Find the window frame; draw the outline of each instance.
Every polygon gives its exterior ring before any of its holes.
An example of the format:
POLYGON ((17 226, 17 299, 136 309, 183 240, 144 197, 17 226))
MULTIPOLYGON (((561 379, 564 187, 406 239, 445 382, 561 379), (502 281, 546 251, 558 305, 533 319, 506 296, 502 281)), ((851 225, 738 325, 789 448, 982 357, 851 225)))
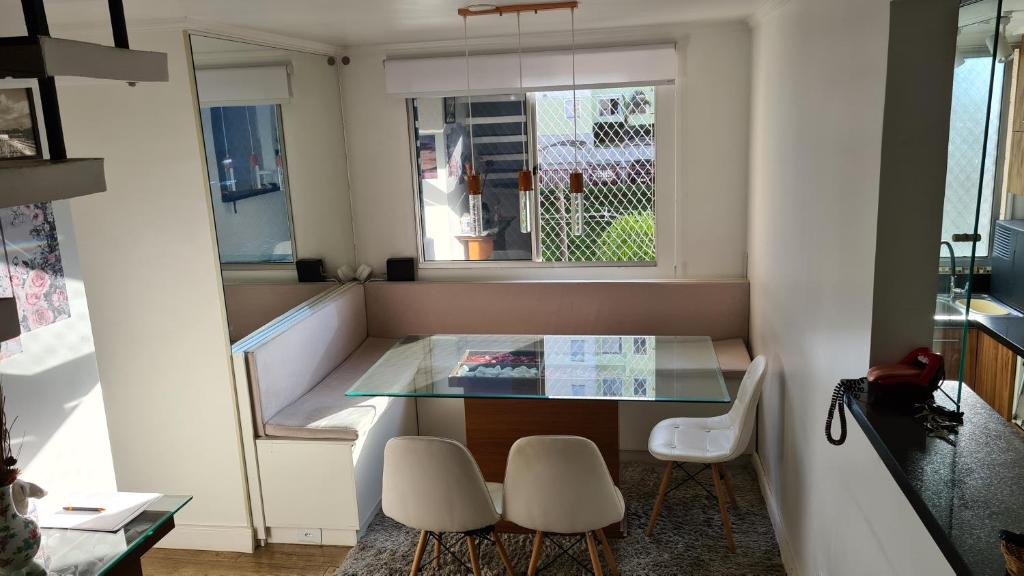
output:
MULTIPOLYGON (((673 275, 677 260, 676 247, 670 240, 675 237, 677 216, 675 169, 675 86, 655 84, 655 103, 653 112, 655 117, 655 173, 673 172, 672 176, 656 176, 654 193, 655 217, 655 261, 582 262, 540 261, 540 224, 533 226, 531 232, 533 258, 529 260, 482 261, 460 260, 437 261, 425 259, 422 192, 418 166, 415 98, 405 98, 409 158, 410 162, 415 225, 417 269, 432 270, 536 269, 576 269, 596 268, 600 269, 637 268, 659 271, 667 268, 673 275), (656 168, 660 164, 669 166, 661 171, 656 168), (667 131, 673 131, 669 138, 663 138, 667 131)), ((528 112, 528 153, 530 166, 536 166, 536 110, 534 92, 527 92, 528 112)), ((539 193, 533 195, 533 209, 539 223, 539 193)), ((624 90, 635 85, 623 86, 624 90)))

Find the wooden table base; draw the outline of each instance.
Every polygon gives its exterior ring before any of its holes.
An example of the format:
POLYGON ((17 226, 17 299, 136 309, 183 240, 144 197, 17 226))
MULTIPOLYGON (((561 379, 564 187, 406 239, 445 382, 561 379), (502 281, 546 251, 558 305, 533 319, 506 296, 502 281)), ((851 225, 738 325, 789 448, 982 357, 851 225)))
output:
MULTIPOLYGON (((594 442, 602 453, 614 483, 619 484, 618 403, 614 401, 594 400, 494 399, 470 398, 465 400, 466 430, 467 447, 477 461, 486 480, 493 482, 503 482, 507 458, 512 444, 521 437, 536 435, 573 435, 585 437, 594 442)), ((624 535, 624 523, 604 528, 608 537, 620 537, 624 535)), ((525 530, 507 521, 498 524, 499 531, 521 532, 525 530)))

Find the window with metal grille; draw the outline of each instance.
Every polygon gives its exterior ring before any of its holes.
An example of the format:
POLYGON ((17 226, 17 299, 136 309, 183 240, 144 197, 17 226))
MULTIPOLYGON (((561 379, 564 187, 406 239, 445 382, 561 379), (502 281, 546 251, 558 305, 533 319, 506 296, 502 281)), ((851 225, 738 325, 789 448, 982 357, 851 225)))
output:
POLYGON ((482 261, 524 261, 566 263, 651 264, 656 263, 655 194, 655 87, 649 86, 578 90, 572 91, 535 92, 524 95, 490 95, 411 99, 409 105, 418 190, 417 203, 421 262, 482 261), (570 218, 569 174, 577 169, 585 176, 583 234, 573 234, 570 218), (473 234, 465 176, 471 165, 482 178, 482 234, 473 234), (517 174, 523 168, 532 171, 535 191, 531 201, 532 227, 528 233, 521 228, 517 174))

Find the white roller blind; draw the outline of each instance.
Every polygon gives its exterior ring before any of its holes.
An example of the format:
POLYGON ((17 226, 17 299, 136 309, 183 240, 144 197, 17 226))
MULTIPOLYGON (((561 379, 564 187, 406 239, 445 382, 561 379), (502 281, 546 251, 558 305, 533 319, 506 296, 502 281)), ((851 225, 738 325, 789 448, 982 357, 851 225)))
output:
MULTIPOLYGON (((676 78, 677 66, 675 47, 671 45, 646 46, 577 50, 575 62, 577 88, 594 88, 641 84, 652 85, 674 84, 676 78)), ((454 95, 466 93, 466 63, 463 56, 428 58, 387 59, 385 63, 386 93, 408 97, 454 95)), ((474 94, 498 94, 519 92, 519 62, 517 53, 470 56, 471 89, 474 94)), ((569 89, 572 85, 572 64, 570 51, 523 53, 523 84, 526 91, 569 89)))
POLYGON ((288 103, 291 97, 287 65, 274 65, 272 66, 261 66, 196 69, 196 78, 198 94, 201 106, 219 106, 265 104, 281 104, 288 103))

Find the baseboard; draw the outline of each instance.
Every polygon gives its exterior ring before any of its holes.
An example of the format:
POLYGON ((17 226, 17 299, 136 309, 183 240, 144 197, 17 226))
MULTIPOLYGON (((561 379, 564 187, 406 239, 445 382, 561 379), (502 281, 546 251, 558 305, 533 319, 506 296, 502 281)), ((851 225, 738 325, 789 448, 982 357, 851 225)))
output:
POLYGON ((382 503, 380 499, 364 518, 360 519, 358 534, 358 538, 365 534, 370 524, 382 510, 382 503))
POLYGON ((230 551, 252 553, 254 549, 254 536, 252 528, 237 526, 221 526, 178 524, 170 533, 157 543, 156 547, 164 548, 221 551, 230 551))
POLYGON ((789 542, 784 526, 783 519, 758 453, 754 451, 751 457, 770 519, 772 523, 780 550, 781 557, 787 574, 794 576, 799 576, 799 571, 794 552, 789 542))

